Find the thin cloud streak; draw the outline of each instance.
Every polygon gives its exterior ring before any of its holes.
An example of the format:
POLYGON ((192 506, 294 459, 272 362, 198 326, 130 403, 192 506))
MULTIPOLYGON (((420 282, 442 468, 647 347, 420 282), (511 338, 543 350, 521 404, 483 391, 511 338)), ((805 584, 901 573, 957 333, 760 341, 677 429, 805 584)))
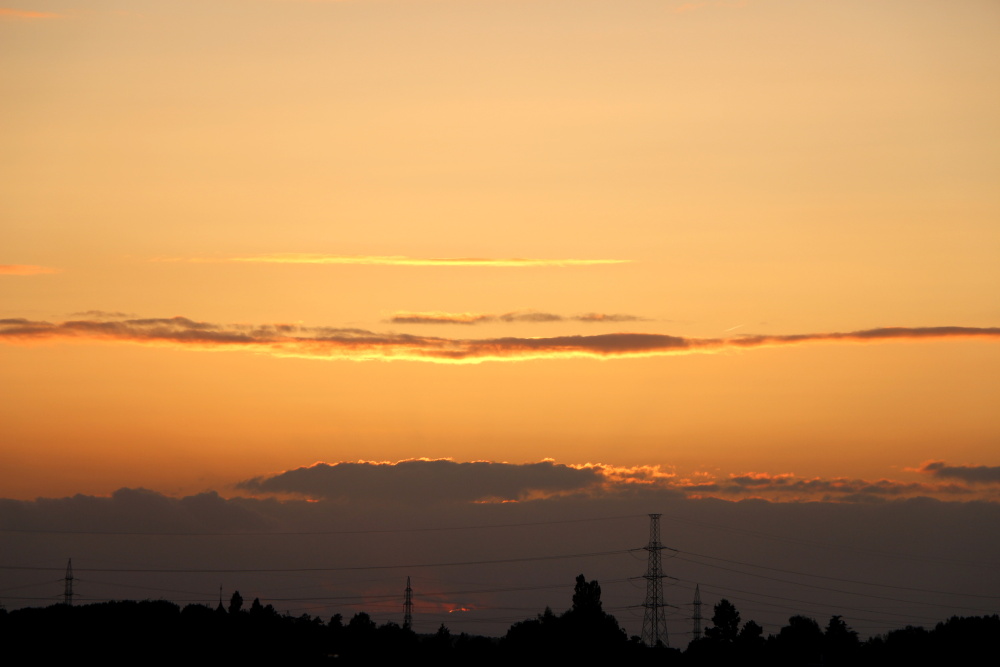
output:
POLYGON ((469 257, 447 258, 424 258, 401 256, 345 256, 305 253, 287 253, 283 254, 270 254, 246 257, 237 257, 214 260, 197 258, 170 261, 263 263, 282 264, 377 265, 397 266, 506 267, 524 268, 529 267, 557 267, 603 265, 629 263, 633 260, 611 259, 549 259, 527 258, 483 258, 469 257))
POLYGON ((497 316, 488 314, 468 313, 428 312, 398 312, 389 317, 388 322, 396 324, 447 324, 472 325, 497 321, 497 316))
POLYGON ((87 310, 89 311, 76 312, 69 314, 74 317, 86 317, 100 319, 120 319, 134 317, 136 315, 132 313, 101 311, 103 310, 87 310))
POLYGON ((608 322, 626 322, 645 321, 644 318, 623 314, 588 313, 572 316, 566 316, 550 313, 526 311, 518 311, 501 314, 469 313, 454 313, 434 311, 428 312, 404 312, 394 313, 388 322, 396 324, 446 324, 473 325, 487 323, 520 323, 575 322, 593 323, 608 322))
POLYGON ((520 361, 538 359, 596 358, 604 359, 674 355, 817 343, 862 343, 917 340, 972 339, 1000 340, 1000 328, 944 327, 902 328, 884 328, 842 333, 838 332, 788 335, 752 335, 722 339, 689 338, 649 333, 620 333, 547 337, 504 337, 480 339, 447 338, 397 333, 380 333, 354 328, 311 327, 289 324, 253 325, 223 325, 192 320, 184 317, 119 320, 74 320, 55 323, 17 318, 0 320, 0 343, 27 344, 46 341, 121 342, 204 350, 244 350, 284 357, 356 360, 402 360, 447 363, 476 363, 486 361, 520 361))
POLYGON ((10 8, 0 8, 0 20, 33 20, 44 19, 63 18, 65 15, 49 12, 45 12, 26 10, 22 10, 10 8))
POLYGON ((22 276, 58 273, 60 270, 55 268, 36 265, 0 265, 0 275, 17 275, 22 276))

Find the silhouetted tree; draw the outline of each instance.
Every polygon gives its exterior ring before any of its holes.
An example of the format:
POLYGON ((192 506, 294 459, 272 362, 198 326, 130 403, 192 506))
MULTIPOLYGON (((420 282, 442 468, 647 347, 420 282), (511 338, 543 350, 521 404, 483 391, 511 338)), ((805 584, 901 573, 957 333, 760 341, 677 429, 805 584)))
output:
POLYGON ((740 614, 732 603, 723 598, 715 605, 712 619, 713 627, 706 628, 704 637, 691 642, 686 653, 689 662, 696 665, 715 665, 732 663, 737 660, 737 655, 742 652, 742 644, 739 650, 736 646, 738 638, 743 637, 747 646, 753 643, 750 639, 754 632, 760 632, 759 626, 754 623, 745 627, 745 637, 740 632, 740 614))
POLYGON ((582 613, 602 613, 601 590, 599 583, 595 580, 587 582, 583 574, 579 574, 576 579, 576 583, 574 593, 572 600, 572 611, 582 613))
POLYGON ((824 633, 823 641, 825 658, 830 662, 837 663, 855 662, 852 658, 856 653, 860 645, 858 633, 849 628, 839 615, 832 616, 824 633))
POLYGON ((557 626, 567 645, 567 652, 593 658, 600 656, 610 657, 619 652, 627 641, 627 635, 620 627, 615 617, 602 611, 601 590, 599 583, 595 580, 588 582, 582 573, 576 579, 572 608, 562 615, 557 626))
POLYGON ((229 605, 228 610, 231 615, 235 615, 239 613, 242 609, 243 603, 243 599, 238 591, 234 591, 233 595, 231 597, 229 605))
POLYGON ((791 617, 787 626, 782 627, 775 639, 775 647, 781 661, 787 664, 801 665, 819 661, 823 647, 823 633, 815 619, 799 615, 791 617))
POLYGON ((931 633, 922 627, 916 627, 908 625, 902 629, 891 631, 885 635, 884 648, 888 655, 890 660, 898 664, 918 665, 927 664, 933 646, 931 633))
POLYGON ((451 649, 452 641, 450 630, 442 623, 441 623, 433 638, 432 643, 437 651, 447 651, 451 649))
POLYGON ((735 606, 726 599, 722 599, 719 603, 715 605, 712 620, 714 627, 706 629, 705 634, 709 638, 728 643, 734 642, 739 634, 740 617, 740 613, 736 610, 735 606))
POLYGON ((369 635, 376 630, 376 624, 366 612, 358 612, 350 620, 347 627, 348 631, 358 636, 364 636, 369 635))
POLYGON ((1000 664, 1000 625, 1000 616, 995 614, 991 616, 973 617, 952 617, 946 621, 937 624, 933 632, 937 653, 941 658, 940 662, 964 665, 977 664, 1000 664))
POLYGON ((503 641, 503 651, 519 660, 529 656, 533 661, 542 661, 550 655, 554 660, 557 632, 558 618, 548 606, 543 613, 534 618, 514 623, 508 630, 503 641))
POLYGON ((741 643, 746 643, 751 644, 761 639, 763 631, 762 627, 752 620, 745 623, 736 640, 741 643))
POLYGON ((508 660, 522 661, 529 660, 537 665, 546 662, 585 659, 610 659, 614 656, 619 656, 627 643, 627 636, 613 616, 602 611, 601 590, 597 580, 588 582, 582 573, 576 579, 572 608, 560 616, 555 616, 549 608, 535 619, 531 619, 514 624, 509 630, 504 640, 504 651, 508 660))

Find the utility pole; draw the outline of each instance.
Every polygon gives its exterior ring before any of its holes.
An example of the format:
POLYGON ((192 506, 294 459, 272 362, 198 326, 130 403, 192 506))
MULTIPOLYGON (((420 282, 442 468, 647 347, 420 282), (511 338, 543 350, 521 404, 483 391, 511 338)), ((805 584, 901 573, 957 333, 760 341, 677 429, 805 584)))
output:
POLYGON ((700 638, 702 634, 701 623, 702 619, 701 610, 700 585, 696 583, 693 605, 694 609, 693 620, 693 638, 696 640, 700 638))
POLYGON ((412 629, 412 590, 409 575, 407 578, 407 583, 405 591, 404 608, 404 615, 403 628, 408 630, 412 629))
POLYGON ((667 606, 663 599, 662 578, 663 580, 661 552, 664 548, 660 540, 660 531, 659 522, 661 514, 650 514, 650 534, 649 543, 645 548, 648 552, 648 559, 647 570, 644 576, 646 580, 646 597, 643 605, 645 609, 641 639, 648 646, 653 647, 660 643, 668 647, 668 639, 664 608, 667 606))
POLYGON ((73 598, 74 594, 73 589, 73 583, 74 579, 72 567, 72 561, 70 557, 67 566, 64 580, 65 584, 64 593, 64 603, 71 606, 73 603, 73 598))

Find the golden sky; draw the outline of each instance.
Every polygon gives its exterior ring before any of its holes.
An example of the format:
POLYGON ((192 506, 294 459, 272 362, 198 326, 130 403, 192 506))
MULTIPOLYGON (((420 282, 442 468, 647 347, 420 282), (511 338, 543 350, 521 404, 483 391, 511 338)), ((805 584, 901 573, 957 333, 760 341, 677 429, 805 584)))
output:
MULTIPOLYGON (((413 458, 653 466, 689 486, 749 473, 807 480, 929 482, 928 460, 971 469, 1000 463, 1000 5, 991 0, 962 2, 862 1, 354 0, 24 1, 0 7, 0 495, 25 499, 144 486, 173 496, 213 489, 231 495, 240 480, 323 461, 395 461, 413 458)), ((968 497, 996 497, 996 489, 966 480, 968 497)))

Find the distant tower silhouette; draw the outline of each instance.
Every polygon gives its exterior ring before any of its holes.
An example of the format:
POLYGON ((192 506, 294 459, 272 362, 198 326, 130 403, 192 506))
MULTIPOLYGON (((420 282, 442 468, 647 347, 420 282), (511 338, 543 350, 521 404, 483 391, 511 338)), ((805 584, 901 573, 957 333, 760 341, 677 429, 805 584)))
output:
POLYGON ((407 578, 407 583, 405 591, 403 629, 412 629, 412 590, 409 575, 407 578))
POLYGON ((694 608, 693 621, 693 635, 694 639, 700 639, 702 634, 701 623, 702 619, 701 610, 700 585, 696 584, 693 604, 694 608))
POLYGON ((650 520, 650 536, 649 543, 645 548, 648 552, 648 558, 647 571, 645 576, 647 588, 645 601, 643 605, 645 609, 641 639, 647 646, 655 646, 659 641, 665 646, 669 646, 664 609, 666 605, 663 599, 662 578, 663 580, 661 552, 664 548, 660 541, 660 531, 659 522, 661 514, 649 514, 650 520))
POLYGON ((73 590, 73 583, 74 579, 72 567, 72 561, 70 557, 67 565, 65 577, 64 600, 65 604, 72 605, 74 593, 73 590))

